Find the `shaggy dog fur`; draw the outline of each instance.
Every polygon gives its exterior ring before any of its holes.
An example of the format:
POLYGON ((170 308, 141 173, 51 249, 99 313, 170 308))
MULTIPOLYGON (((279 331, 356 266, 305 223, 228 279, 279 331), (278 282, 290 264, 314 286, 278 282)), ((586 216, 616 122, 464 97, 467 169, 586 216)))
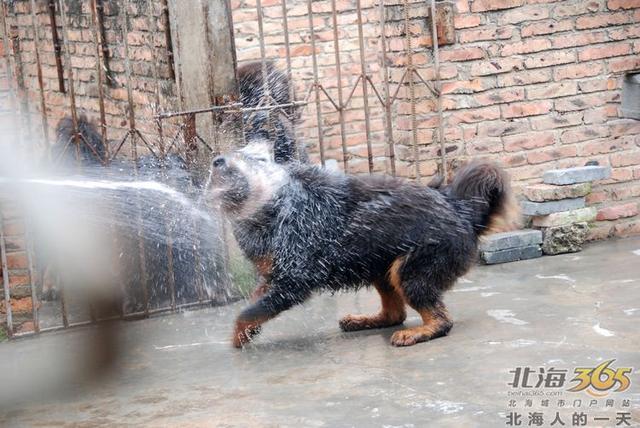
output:
POLYGON ((267 155, 246 148, 229 157, 218 157, 213 162, 213 187, 210 191, 211 201, 217 201, 232 220, 237 241, 267 280, 254 293, 252 304, 239 314, 232 339, 235 347, 242 347, 258 334, 263 323, 295 305, 302 303, 315 291, 353 289, 372 284, 381 296, 382 310, 376 315, 348 315, 339 322, 344 331, 386 327, 401 324, 406 318, 406 304, 422 316, 423 325, 396 331, 390 341, 397 346, 406 346, 446 335, 453 325, 441 297, 471 266, 476 258, 478 237, 483 234, 494 220, 504 214, 511 198, 508 179, 502 170, 490 163, 472 163, 461 169, 444 191, 396 178, 376 176, 353 176, 330 172, 315 166, 293 164, 285 168, 269 161, 267 155))

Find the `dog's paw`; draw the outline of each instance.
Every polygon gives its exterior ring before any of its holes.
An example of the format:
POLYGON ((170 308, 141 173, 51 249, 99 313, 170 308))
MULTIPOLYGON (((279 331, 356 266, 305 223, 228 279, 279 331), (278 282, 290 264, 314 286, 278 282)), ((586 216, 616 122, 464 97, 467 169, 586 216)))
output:
POLYGON ((348 315, 339 320, 339 325, 342 331, 349 332, 372 328, 371 324, 372 318, 364 315, 348 315))
POLYGON ((261 326, 248 323, 241 322, 237 322, 234 332, 232 340, 233 346, 236 348, 241 348, 247 344, 251 341, 253 337, 257 336, 261 330, 261 326))
POLYGON ((417 343, 422 342, 428 340, 428 336, 423 334, 414 332, 410 329, 396 331, 391 338, 391 344, 398 347, 405 346, 411 346, 417 343))

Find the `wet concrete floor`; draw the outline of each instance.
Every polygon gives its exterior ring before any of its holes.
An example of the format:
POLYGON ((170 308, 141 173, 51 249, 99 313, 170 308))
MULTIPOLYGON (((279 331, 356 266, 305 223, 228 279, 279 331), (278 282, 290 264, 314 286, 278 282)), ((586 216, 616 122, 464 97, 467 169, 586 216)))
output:
MULTIPOLYGON (((376 312, 379 303, 375 292, 318 296, 267 324, 257 342, 240 352, 228 344, 232 321, 244 303, 125 323, 120 330, 122 355, 117 369, 87 388, 74 378, 95 328, 78 329, 0 344, 0 426, 83 426, 357 427, 505 427, 511 412, 520 413, 522 426, 528 426, 529 412, 543 412, 545 427, 558 413, 568 427, 574 412, 585 412, 590 426, 615 426, 618 411, 631 413, 631 425, 640 426, 640 376, 635 371, 630 374, 631 384, 624 392, 605 391, 589 409, 594 397, 586 392, 569 392, 576 367, 593 367, 613 358, 612 369, 633 367, 640 373, 640 238, 589 244, 583 252, 473 269, 444 299, 456 323, 449 336, 404 349, 389 346, 390 335, 398 328, 341 334, 337 322, 345 314, 376 312), (526 383, 536 385, 540 369, 567 370, 564 385, 543 390, 510 386, 517 371, 528 367, 533 371, 526 383), (614 400, 612 407, 605 407, 605 398, 614 400), (593 420, 598 417, 610 417, 610 422, 593 420), (541 400, 551 401, 545 408, 541 400)), ((405 325, 418 325, 419 317, 411 311, 405 325)))

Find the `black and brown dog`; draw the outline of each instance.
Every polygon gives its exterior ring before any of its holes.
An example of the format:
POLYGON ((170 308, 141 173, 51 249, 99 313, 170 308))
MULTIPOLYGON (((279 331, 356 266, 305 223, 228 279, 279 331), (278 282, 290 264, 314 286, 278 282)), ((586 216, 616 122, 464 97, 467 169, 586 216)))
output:
POLYGON ((238 243, 267 280, 255 291, 253 303, 241 312, 236 322, 232 340, 235 347, 244 346, 259 332, 262 324, 295 305, 304 302, 314 291, 352 289, 373 284, 381 297, 382 310, 376 315, 348 315, 339 322, 344 331, 387 327, 404 323, 407 305, 420 313, 423 325, 396 331, 390 341, 395 346, 407 346, 446 335, 453 326, 441 297, 476 261, 478 239, 498 217, 508 215, 513 202, 508 179, 503 171, 493 164, 476 162, 461 168, 446 189, 420 185, 403 179, 380 176, 354 176, 328 171, 317 166, 294 164, 284 166, 272 162, 266 144, 262 148, 251 145, 229 156, 215 158, 213 162, 213 177, 210 200, 218 202, 231 219, 238 243))

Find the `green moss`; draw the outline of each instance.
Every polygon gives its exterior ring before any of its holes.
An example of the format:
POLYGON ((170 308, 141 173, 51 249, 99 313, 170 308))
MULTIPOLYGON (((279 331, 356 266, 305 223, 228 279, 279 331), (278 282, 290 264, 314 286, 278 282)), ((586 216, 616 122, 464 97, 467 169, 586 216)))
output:
POLYGON ((8 336, 4 326, 0 325, 0 342, 2 342, 8 339, 8 336))
POLYGON ((234 292, 246 298, 254 290, 257 278, 254 267, 250 261, 240 255, 230 255, 229 266, 232 285, 234 292))

